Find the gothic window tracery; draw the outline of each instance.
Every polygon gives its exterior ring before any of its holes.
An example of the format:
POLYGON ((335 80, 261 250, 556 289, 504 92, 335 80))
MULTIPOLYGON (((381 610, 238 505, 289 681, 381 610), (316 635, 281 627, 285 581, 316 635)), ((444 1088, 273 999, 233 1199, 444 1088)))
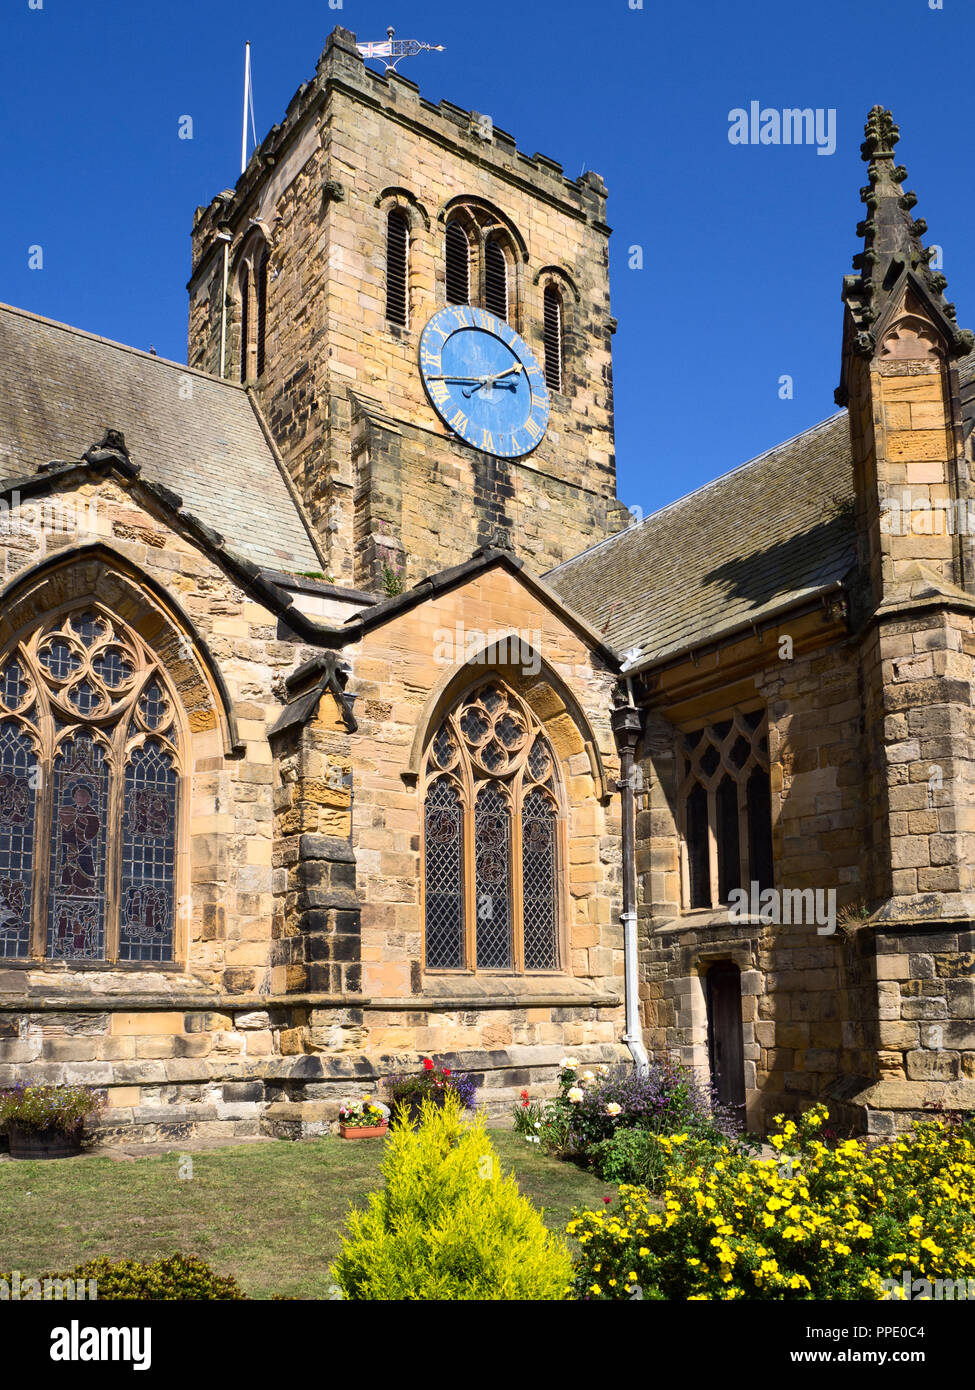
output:
POLYGON ((682 778, 679 790, 679 811, 681 820, 683 900, 687 909, 714 908, 728 901, 731 892, 757 881, 762 889, 773 885, 772 837, 767 716, 761 709, 735 714, 679 736, 682 778))
POLYGON ((559 936, 560 794, 556 760, 542 727, 521 700, 499 680, 491 679, 464 696, 442 721, 431 740, 425 761, 424 839, 425 962, 430 970, 552 971, 562 967, 559 936))
POLYGON ((180 741, 175 703, 154 657, 142 640, 95 604, 47 620, 0 659, 0 958, 26 958, 33 955, 61 961, 170 961, 174 959, 180 764, 180 741))

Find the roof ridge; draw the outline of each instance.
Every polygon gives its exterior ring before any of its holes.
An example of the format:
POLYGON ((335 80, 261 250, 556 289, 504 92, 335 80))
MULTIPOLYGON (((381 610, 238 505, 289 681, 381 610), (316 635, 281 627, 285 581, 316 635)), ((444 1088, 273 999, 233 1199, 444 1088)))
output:
POLYGON ((547 575, 558 573, 583 558, 647 523, 658 518, 671 509, 705 492, 710 488, 759 463, 771 455, 828 426, 847 413, 845 408, 769 448, 761 453, 722 473, 643 517, 634 524, 601 540, 549 571, 547 575))
POLYGON ((160 356, 94 333, 0 301, 0 312, 7 312, 37 323, 46 325, 88 340, 102 344, 143 358, 150 361, 191 373, 219 386, 224 386, 246 393, 246 388, 240 384, 227 379, 218 377, 201 369, 160 356))

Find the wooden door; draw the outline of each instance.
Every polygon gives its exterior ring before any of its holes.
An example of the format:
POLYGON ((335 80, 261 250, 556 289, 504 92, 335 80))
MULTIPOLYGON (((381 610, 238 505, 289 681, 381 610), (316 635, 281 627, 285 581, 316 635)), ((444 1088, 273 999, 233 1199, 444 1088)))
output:
POLYGON ((718 962, 709 969, 706 977, 709 1055, 712 1081, 720 1103, 731 1108, 743 1124, 745 1117, 745 1093, 740 968, 732 962, 718 962))

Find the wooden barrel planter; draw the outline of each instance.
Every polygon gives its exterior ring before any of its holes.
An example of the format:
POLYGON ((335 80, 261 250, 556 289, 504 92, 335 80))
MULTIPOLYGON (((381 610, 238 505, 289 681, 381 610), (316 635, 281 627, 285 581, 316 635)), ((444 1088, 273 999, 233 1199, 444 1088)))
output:
POLYGON ((53 1127, 38 1129, 24 1129, 13 1121, 8 1121, 7 1128, 10 1156, 15 1159, 37 1160, 66 1158, 76 1156, 81 1153, 82 1129, 67 1131, 53 1127))

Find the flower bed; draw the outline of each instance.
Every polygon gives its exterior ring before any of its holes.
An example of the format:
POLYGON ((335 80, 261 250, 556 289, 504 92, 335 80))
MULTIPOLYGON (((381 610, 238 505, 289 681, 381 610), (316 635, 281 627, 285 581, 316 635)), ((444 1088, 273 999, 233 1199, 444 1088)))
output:
POLYGON ((726 1147, 709 1169, 696 1158, 686 1135, 655 1137, 669 1169, 660 1211, 646 1187, 622 1186, 618 1207, 578 1213, 568 1228, 584 1250, 576 1268, 575 1291, 579 1298, 751 1299, 862 1300, 903 1298, 915 1281, 965 1281, 975 1293, 975 1120, 926 1122, 895 1142, 869 1149, 853 1138, 830 1147, 819 1137, 828 1112, 820 1105, 793 1122, 777 1117, 782 1131, 771 1139, 780 1157, 762 1162, 726 1147))
POLYGON ((735 1123, 681 1064, 669 1061, 652 1064, 645 1076, 628 1066, 584 1068, 573 1057, 565 1057, 560 1064, 558 1096, 545 1104, 532 1102, 528 1090, 523 1090, 513 1113, 513 1125, 527 1140, 544 1144, 549 1150, 584 1163, 606 1181, 659 1185, 667 1175, 664 1154, 654 1140, 656 1135, 682 1132, 692 1136, 694 1147, 702 1155, 715 1153, 722 1145, 749 1148, 738 1137, 735 1123))

